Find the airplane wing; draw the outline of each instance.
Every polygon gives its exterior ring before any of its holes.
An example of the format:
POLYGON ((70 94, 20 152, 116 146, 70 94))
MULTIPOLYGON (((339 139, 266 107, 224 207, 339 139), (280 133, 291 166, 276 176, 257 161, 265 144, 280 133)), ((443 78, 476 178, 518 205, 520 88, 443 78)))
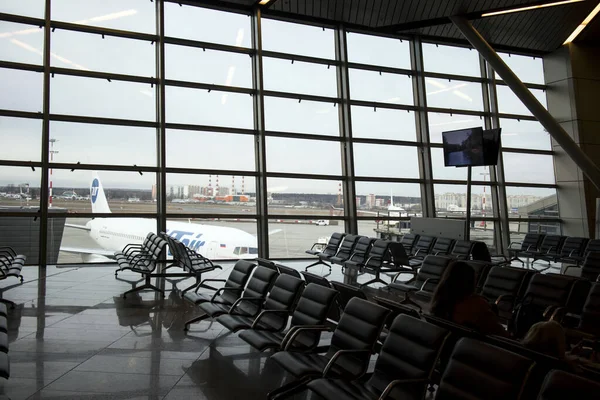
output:
POLYGON ((89 227, 82 225, 71 224, 65 223, 65 227, 66 227, 83 230, 88 231, 92 230, 89 227))
POLYGON ((282 231, 284 229, 275 229, 270 231, 269 231, 268 235, 270 236, 278 233, 282 231))
POLYGON ((77 254, 88 255, 100 255, 108 257, 114 257, 114 252, 108 250, 95 248, 83 248, 75 247, 61 246, 60 251, 77 254))

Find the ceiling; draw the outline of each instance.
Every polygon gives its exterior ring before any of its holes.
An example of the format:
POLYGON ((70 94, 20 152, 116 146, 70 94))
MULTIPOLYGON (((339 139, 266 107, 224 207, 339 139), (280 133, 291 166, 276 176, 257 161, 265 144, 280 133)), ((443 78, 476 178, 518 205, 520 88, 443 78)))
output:
MULTIPOLYGON (((535 1, 529 0, 271 0, 263 13, 294 19, 326 24, 342 23, 352 29, 360 29, 388 33, 394 33, 417 35, 438 40, 466 43, 459 30, 450 23, 448 17, 456 15, 464 15, 471 19, 473 24, 486 40, 499 49, 535 53, 546 53, 556 50, 585 18, 598 3, 598 0, 587 0, 582 2, 484 18, 479 18, 482 12, 522 6, 541 4, 556 0, 535 1)), ((249 9, 256 4, 258 0, 195 0, 196 3, 230 6, 249 9)), ((579 40, 591 43, 600 43, 600 15, 581 34, 579 40)))

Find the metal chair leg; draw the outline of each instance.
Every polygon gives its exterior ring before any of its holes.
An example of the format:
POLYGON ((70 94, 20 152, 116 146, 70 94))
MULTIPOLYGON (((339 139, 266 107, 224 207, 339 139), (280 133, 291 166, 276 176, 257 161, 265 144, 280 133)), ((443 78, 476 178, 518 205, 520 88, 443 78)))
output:
POLYGON ((287 397, 291 395, 299 392, 305 388, 306 384, 310 381, 310 377, 306 377, 301 379, 292 381, 273 390, 267 394, 267 399, 271 400, 283 398, 287 397))
POLYGON ((146 275, 145 283, 143 285, 135 287, 123 293, 123 298, 126 298, 127 294, 129 294, 141 291, 147 289, 151 289, 155 291, 160 292, 163 298, 165 297, 165 291, 151 284, 150 281, 151 277, 148 275, 146 275))
POLYGON ((209 316, 206 314, 200 316, 189 320, 185 322, 184 329, 184 331, 188 331, 189 330, 189 326, 194 323, 199 322, 207 318, 209 316))

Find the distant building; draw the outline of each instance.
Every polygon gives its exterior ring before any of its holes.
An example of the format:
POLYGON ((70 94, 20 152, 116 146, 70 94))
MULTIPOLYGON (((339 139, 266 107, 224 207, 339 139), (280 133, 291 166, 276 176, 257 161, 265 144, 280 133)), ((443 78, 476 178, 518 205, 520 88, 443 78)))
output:
POLYGON ((370 194, 366 196, 366 204, 368 208, 372 208, 376 206, 376 198, 375 194, 370 194))
POLYGON ((378 198, 380 199, 375 199, 375 207, 384 207, 385 205, 385 200, 382 198, 378 198))
POLYGON ((157 185, 153 183, 151 191, 151 196, 152 200, 156 200, 157 198, 157 185))
POLYGON ((356 207, 359 208, 360 208, 361 204, 362 204, 361 202, 361 198, 360 196, 356 196, 356 207))

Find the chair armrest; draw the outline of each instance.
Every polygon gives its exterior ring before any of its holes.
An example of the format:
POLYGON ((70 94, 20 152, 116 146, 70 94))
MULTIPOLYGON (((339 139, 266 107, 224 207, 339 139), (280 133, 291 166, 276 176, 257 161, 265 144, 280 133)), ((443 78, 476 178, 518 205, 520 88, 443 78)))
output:
POLYGON ((201 281, 201 284, 204 284, 206 282, 226 282, 226 280, 224 279, 217 279, 214 278, 210 279, 205 279, 201 281))
POLYGON ((506 302, 505 301, 512 303, 510 304, 513 304, 516 298, 514 296, 506 294, 499 296, 494 303, 496 305, 497 305, 502 302, 506 302))
POLYGON ((365 354, 370 355, 372 351, 368 350, 344 349, 346 350, 338 350, 332 357, 327 364, 323 371, 323 376, 321 377, 326 378, 328 373, 335 364, 338 358, 339 358, 344 355, 349 354, 365 354))
POLYGON ((327 246, 327 244, 319 243, 317 242, 313 244, 309 250, 315 250, 313 249, 317 246, 327 246))
POLYGON ((562 326, 562 323, 567 311, 565 307, 557 307, 553 312, 550 318, 550 321, 555 321, 561 324, 562 326))
POLYGON ((429 379, 400 379, 392 381, 391 381, 386 387, 379 398, 379 400, 384 400, 396 386, 401 384, 420 383, 425 383, 429 382, 429 379))
POLYGON ((213 295, 210 301, 212 303, 218 295, 225 291, 237 291, 241 292, 242 290, 242 288, 234 287, 224 287, 222 288, 216 290, 216 291, 213 295))
POLYGON ((308 325, 304 326, 297 326, 290 329, 283 339, 281 345, 281 350, 287 351, 299 334, 304 331, 331 331, 330 327, 322 325, 308 325))
POLYGON ((513 248, 512 246, 516 244, 520 246, 524 243, 520 242, 511 242, 508 247, 507 249, 510 250, 520 250, 520 247, 518 248, 513 248))
POLYGON ((130 250, 139 249, 143 247, 143 245, 141 244, 128 244, 123 248, 122 253, 126 253, 130 250))
POLYGON ((429 282, 430 283, 439 283, 440 281, 440 279, 434 278, 427 278, 424 282, 423 284, 419 290, 423 290, 429 282))
POLYGON ((262 302, 264 301, 264 297, 240 297, 233 303, 229 310, 228 314, 234 314, 233 311, 240 303, 244 301, 253 302, 262 302))
POLYGON ((567 275, 568 270, 574 268, 581 269, 581 267, 577 265, 570 265, 566 266, 563 272, 563 274, 567 275))
POLYGON ((289 316, 289 312, 288 311, 280 310, 262 310, 258 315, 253 322, 251 326, 251 329, 255 329, 258 325, 263 316, 271 314, 280 314, 284 316, 289 316))

